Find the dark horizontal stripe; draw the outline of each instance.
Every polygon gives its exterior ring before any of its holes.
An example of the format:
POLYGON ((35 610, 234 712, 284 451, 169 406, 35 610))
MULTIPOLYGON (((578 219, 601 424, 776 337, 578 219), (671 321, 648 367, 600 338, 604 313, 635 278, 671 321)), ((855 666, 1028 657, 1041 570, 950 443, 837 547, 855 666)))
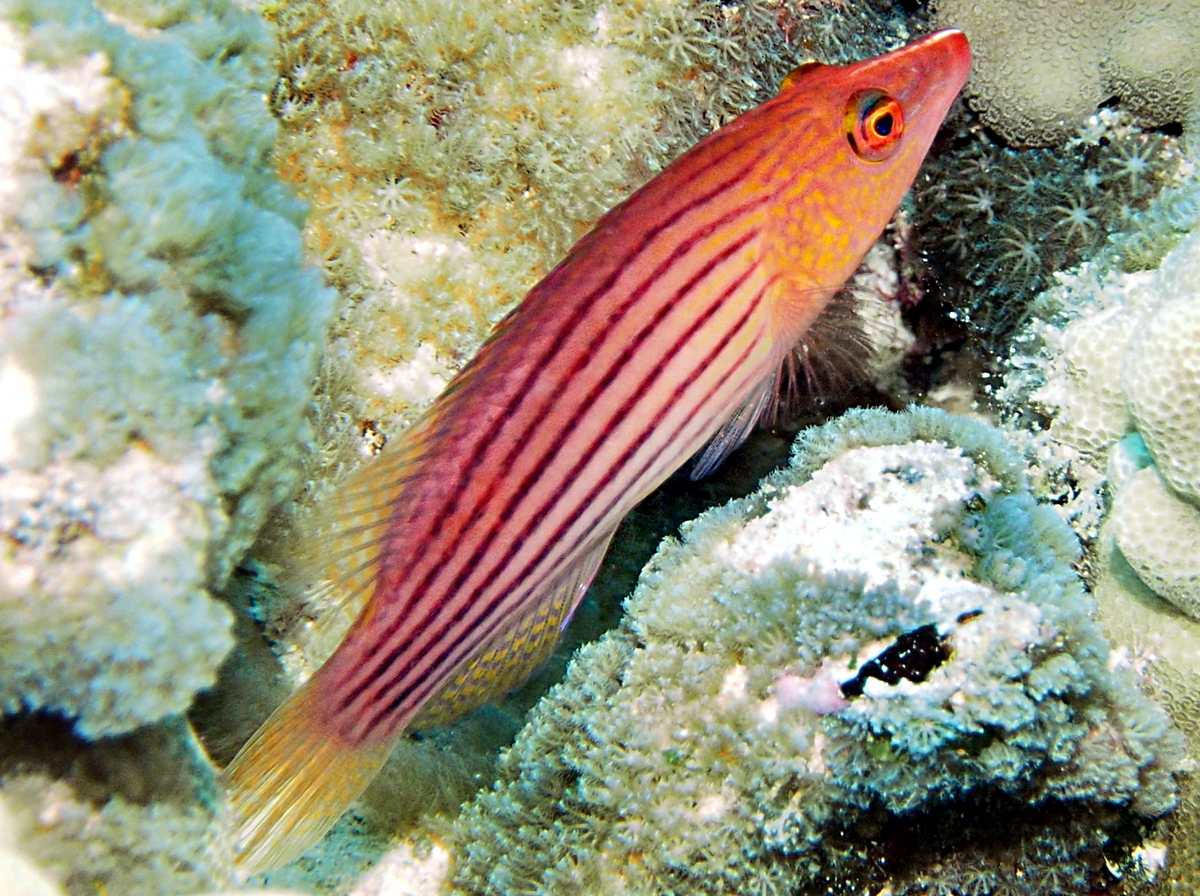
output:
MULTIPOLYGON (((739 217, 761 205, 762 200, 757 199, 739 206, 717 219, 694 231, 683 241, 677 244, 671 256, 666 259, 630 293, 618 310, 616 319, 623 317, 649 289, 671 270, 699 241, 728 226, 739 217)), ((353 687, 341 695, 339 706, 344 711, 403 651, 406 645, 396 645, 386 657, 368 656, 355 671, 353 687)), ((437 561, 430 563, 430 570, 420 582, 409 586, 411 593, 420 594, 426 591, 448 557, 453 556, 471 523, 479 519, 496 489, 493 483, 477 501, 471 518, 443 548, 437 561)), ((553 398, 534 419, 530 420, 514 441, 514 446, 507 456, 496 464, 488 465, 487 474, 495 476, 495 469, 507 469, 520 451, 525 450, 532 433, 543 423, 553 398)), ((607 333, 602 330, 591 342, 570 370, 576 374, 607 339, 607 333)), ((404 620, 397 618, 373 640, 377 647, 385 644, 393 638, 404 620)), ((483 469, 482 456, 492 442, 482 438, 468 465, 483 469)), ((435 531, 457 507, 457 501, 449 502, 433 523, 435 531)), ((425 615, 431 617, 438 613, 453 593, 453 589, 446 589, 441 600, 429 608, 425 615)), ((722 256, 707 264, 706 270, 712 269, 722 256)), ((544 354, 537 367, 546 367, 547 358, 544 354)), ((387 573, 381 563, 381 577, 387 573)), ((738 249, 744 244, 744 240, 737 244, 738 249)), ((565 333, 559 341, 565 343, 565 333)), ((505 413, 511 413, 511 404, 505 413)))
MULTIPOLYGON (((379 689, 385 690, 409 674, 425 653, 415 653, 402 668, 394 668, 401 655, 413 645, 404 643, 394 645, 388 655, 375 664, 380 671, 372 675, 363 676, 352 694, 346 695, 341 705, 344 710, 368 688, 384 680, 379 689)), ((434 632, 421 631, 421 641, 436 643, 448 629, 460 622, 475 596, 463 598, 456 595, 465 578, 473 572, 483 552, 491 545, 496 535, 496 527, 492 527, 482 545, 478 547, 456 581, 441 592, 458 604, 457 611, 434 632)), ((748 231, 743 237, 709 260, 676 295, 685 295, 694 289, 709 275, 755 237, 755 231, 748 231)), ((691 338, 740 285, 754 269, 753 264, 743 276, 712 302, 704 315, 693 321, 686 333, 664 357, 672 357, 679 347, 691 338)), ((534 474, 526 479, 514 493, 518 503, 548 462, 544 459, 536 465, 534 474)), ((573 429, 585 414, 592 412, 595 400, 601 392, 594 390, 588 401, 581 404, 569 427, 573 429)), ((628 363, 629 359, 623 352, 610 366, 604 378, 607 382, 628 363)), ((665 306, 646 329, 653 333, 678 300, 665 306)), ((451 601, 443 598, 425 617, 432 620, 451 601)), ((568 433, 565 427, 549 455, 556 457, 568 433)), ((389 629, 388 638, 392 637, 400 624, 398 619, 389 629)), ((611 416, 613 420, 627 412, 624 407, 611 416)), ((421 584, 427 586, 437 567, 421 584)), ((514 501, 510 501, 504 512, 510 512, 514 501)), ((386 639, 381 639, 375 643, 386 643, 386 639)))
MULTIPOLYGON (((450 628, 463 619, 458 616, 440 628, 432 642, 438 652, 430 671, 444 664, 451 651, 469 657, 488 638, 494 636, 495 629, 485 629, 479 625, 458 643, 449 643, 450 628)), ((612 466, 608 474, 596 482, 580 506, 587 507, 615 478, 615 471, 623 469, 656 429, 657 419, 652 419, 632 443, 626 447, 618 463, 612 466)), ((426 699, 438 684, 435 676, 427 674, 424 679, 400 691, 384 706, 373 713, 368 725, 372 728, 392 713, 410 696, 426 699)), ((761 304, 763 295, 760 290, 736 324, 728 331, 719 343, 695 368, 696 372, 707 369, 748 322, 761 304)), ((526 581, 532 569, 541 564, 562 539, 566 529, 577 521, 573 519, 561 525, 549 536, 542 539, 542 549, 517 574, 517 582, 526 581)), ((673 346, 667 357, 677 355, 728 296, 737 290, 756 268, 752 265, 701 318, 673 346)), ((635 389, 630 399, 613 415, 614 420, 626 418, 648 395, 663 370, 660 366, 635 389)), ((566 477, 568 481, 576 477, 611 431, 611 426, 581 454, 581 459, 566 477)), ((480 620, 494 618, 508 595, 500 594, 481 611, 480 620)), ((495 566, 500 569, 506 568, 522 545, 515 542, 495 566)), ((628 488, 600 514, 592 514, 593 519, 602 519, 614 511, 627 492, 628 488)), ((474 607, 486 585, 476 589, 463 603, 463 607, 474 607)), ((694 373, 672 392, 671 403, 677 402, 693 377, 694 373)), ((519 615, 528 594, 504 615, 519 615)), ((747 350, 730 369, 732 375, 745 361, 751 349, 747 350)), ((654 465, 651 459, 630 482, 636 482, 654 465)), ((727 381, 726 377, 701 401, 702 406, 727 381)), ((543 515, 552 500, 540 507, 537 515, 543 515)), ((395 685, 403 680, 402 674, 392 678, 395 685)), ((381 689, 381 697, 394 684, 390 684, 381 689)), ((410 661, 408 672, 415 663, 410 661)))
MULTIPOLYGON (((666 304, 639 335, 635 345, 612 362, 601 380, 601 385, 594 387, 587 400, 579 403, 579 408, 568 425, 564 426, 553 446, 514 492, 514 496, 500 513, 501 520, 507 519, 545 469, 550 459, 557 456, 570 433, 585 415, 594 412, 594 404, 608 384, 628 363, 634 349, 656 330, 678 301, 678 297, 690 293, 708 276, 754 238, 757 231, 748 231, 742 237, 728 246, 719 254, 708 259, 704 267, 693 275, 692 279, 680 289, 675 300, 666 304)), ((393 671, 393 666, 408 647, 408 643, 395 645, 380 664, 381 670, 376 677, 367 676, 353 694, 347 696, 346 707, 382 676, 397 680, 407 676, 421 656, 411 657, 406 665, 393 671)), ((448 596, 455 595, 467 576, 471 574, 497 535, 497 526, 492 528, 464 565, 464 572, 442 592, 448 596)), ((705 314, 694 321, 673 350, 663 356, 668 358, 697 331, 740 285, 740 279, 713 301, 705 314)), ((448 628, 458 623, 469 606, 469 599, 463 600, 456 597, 452 600, 459 604, 458 609, 436 632, 422 632, 421 641, 437 641, 448 628)), ((448 602, 444 599, 426 615, 432 619, 448 602)), ((420 585, 427 588, 437 571, 437 566, 420 585)), ((494 486, 478 504, 483 507, 493 494, 494 486)), ((465 525, 455 541, 455 547, 468 529, 465 525)), ((694 233, 689 245, 703 237, 694 233)), ((748 276, 753 269, 752 265, 743 277, 748 276)), ((609 418, 616 419, 623 409, 609 418)), ((605 341, 603 335, 593 342, 605 341)))
MULTIPOLYGON (((530 368, 530 373, 513 391, 514 396, 502 409, 499 416, 506 421, 513 416, 514 407, 524 401, 532 385, 547 367, 550 360, 558 354, 569 337, 589 313, 599 297, 607 294, 619 278, 659 236, 696 208, 713 200, 744 180, 744 170, 754 165, 768 150, 763 149, 733 175, 706 193, 702 193, 646 231, 622 259, 614 262, 608 276, 585 296, 574 300, 574 310, 559 329, 549 347, 530 368)), ((743 148, 737 141, 732 141, 728 151, 692 171, 677 186, 682 190, 743 148)), ((489 444, 487 440, 480 440, 471 456, 463 466, 463 476, 470 477, 477 468, 489 444)), ((430 529, 435 532, 441 529, 447 518, 459 508, 456 497, 447 503, 431 523, 430 529)), ((546 412, 544 407, 515 439, 516 444, 521 445, 542 420, 546 412)), ((541 289, 544 283, 559 274, 576 254, 577 246, 534 290, 541 289)), ((498 328, 496 340, 507 334, 518 315, 519 305, 498 328)), ((467 482, 461 477, 456 481, 453 495, 458 496, 468 493, 467 482)), ((642 191, 638 191, 624 203, 624 208, 634 201, 642 191)), ((598 222, 597 227, 613 226, 611 219, 598 222)), ((635 293, 622 310, 622 315, 637 297, 635 293)), ((455 389, 465 386, 465 379, 453 385, 455 389)), ((484 355, 489 346, 486 342, 479 354, 484 355)))

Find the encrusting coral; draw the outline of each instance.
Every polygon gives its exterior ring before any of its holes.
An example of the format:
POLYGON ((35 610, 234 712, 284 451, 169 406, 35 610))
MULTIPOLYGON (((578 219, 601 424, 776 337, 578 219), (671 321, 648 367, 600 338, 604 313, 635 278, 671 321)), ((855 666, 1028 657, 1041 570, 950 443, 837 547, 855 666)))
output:
POLYGON ((565 681, 544 699, 503 761, 499 784, 467 807, 454 831, 462 856, 455 880, 460 890, 484 893, 827 892, 885 888, 890 893, 1066 893, 1105 879, 1105 856, 1131 850, 1110 839, 1131 818, 1159 816, 1175 804, 1174 774, 1184 766, 1183 742, 1162 711, 1140 692, 1138 674, 1110 650, 1073 568, 1079 544, 1051 508, 1037 504, 1024 482, 1024 463, 992 428, 932 410, 853 412, 800 438, 791 468, 769 478, 761 492, 706 514, 661 548, 627 605, 628 617, 617 631, 578 653, 565 681), (866 680, 858 697, 845 684, 904 634, 924 630, 937 646, 911 679, 866 680))
POLYGON ((269 511, 297 487, 311 385, 333 298, 301 256, 303 208, 281 183, 270 160, 277 131, 263 97, 271 82, 272 44, 258 17, 224 2, 164 3, 6 0, 0 7, 0 584, 0 705, 5 712, 46 708, 68 716, 85 737, 119 733, 182 711, 208 683, 232 644, 229 611, 210 597, 257 536, 269 511))
POLYGON ((1200 39, 1200 8, 1194 0, 1127 0, 1098 4, 1085 0, 1022 0, 1001 4, 959 0, 936 0, 937 22, 962 29, 973 37, 973 71, 967 90, 973 107, 1014 146, 1049 145, 1069 137, 1100 105, 1115 96, 1148 127, 1179 122, 1190 128, 1200 123, 1195 116, 1200 87, 1200 67, 1193 49, 1200 39))

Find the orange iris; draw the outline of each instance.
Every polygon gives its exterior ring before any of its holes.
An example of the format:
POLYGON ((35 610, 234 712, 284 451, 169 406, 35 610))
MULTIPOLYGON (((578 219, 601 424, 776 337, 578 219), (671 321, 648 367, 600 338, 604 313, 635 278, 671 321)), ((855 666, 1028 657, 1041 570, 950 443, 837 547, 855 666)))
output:
POLYGON ((888 94, 878 90, 867 90, 856 93, 848 103, 846 117, 846 134, 852 148, 859 157, 868 161, 880 161, 890 157, 899 144, 904 131, 904 118, 899 102, 888 94))

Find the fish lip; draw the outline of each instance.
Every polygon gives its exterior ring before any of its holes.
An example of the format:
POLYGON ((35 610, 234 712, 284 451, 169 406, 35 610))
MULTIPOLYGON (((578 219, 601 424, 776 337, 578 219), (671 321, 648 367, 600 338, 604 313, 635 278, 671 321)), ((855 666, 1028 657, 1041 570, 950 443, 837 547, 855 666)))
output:
POLYGON ((952 90, 955 96, 965 86, 970 70, 972 59, 970 43, 965 33, 958 29, 951 28, 936 31, 913 42, 905 48, 912 56, 920 69, 928 73, 936 72, 940 90, 952 90))
POLYGON ((941 58, 936 65, 946 73, 950 82, 957 85, 956 92, 964 86, 968 77, 972 61, 972 52, 968 38, 961 29, 949 28, 934 32, 915 42, 912 46, 927 50, 937 49, 941 58))

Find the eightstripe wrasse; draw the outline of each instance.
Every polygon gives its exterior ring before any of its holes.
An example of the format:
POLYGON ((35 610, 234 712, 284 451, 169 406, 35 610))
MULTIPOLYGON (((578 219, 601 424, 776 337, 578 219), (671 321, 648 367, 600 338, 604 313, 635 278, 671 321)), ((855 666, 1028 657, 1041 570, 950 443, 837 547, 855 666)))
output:
POLYGON ((316 560, 318 577, 338 595, 366 595, 365 607, 334 654, 254 735, 224 772, 241 872, 285 864, 318 840, 367 785, 403 733, 449 720, 514 687, 547 657, 594 573, 618 522, 635 504, 702 448, 695 472, 702 475, 740 442, 775 397, 783 367, 895 212, 969 71, 970 49, 963 33, 947 29, 874 59, 847 66, 804 65, 787 77, 777 96, 708 136, 597 223, 507 317, 416 425, 343 486, 328 516, 335 531, 316 560))

